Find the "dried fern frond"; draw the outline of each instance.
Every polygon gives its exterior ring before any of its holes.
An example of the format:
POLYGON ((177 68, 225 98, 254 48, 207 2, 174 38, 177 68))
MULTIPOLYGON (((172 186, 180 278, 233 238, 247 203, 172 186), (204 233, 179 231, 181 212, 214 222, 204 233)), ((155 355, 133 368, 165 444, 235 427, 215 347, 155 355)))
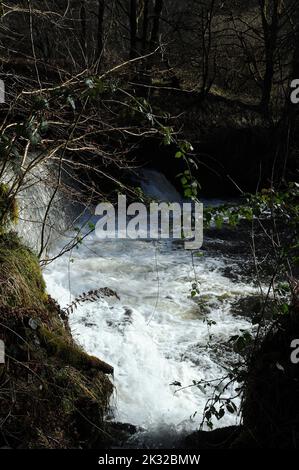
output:
POLYGON ((104 297, 111 297, 113 296, 120 300, 119 296, 116 292, 109 288, 105 287, 106 288, 101 288, 93 290, 87 291, 89 292, 84 292, 74 299, 71 304, 70 304, 62 310, 67 315, 69 315, 74 312, 75 309, 81 304, 87 302, 95 302, 100 299, 104 297))

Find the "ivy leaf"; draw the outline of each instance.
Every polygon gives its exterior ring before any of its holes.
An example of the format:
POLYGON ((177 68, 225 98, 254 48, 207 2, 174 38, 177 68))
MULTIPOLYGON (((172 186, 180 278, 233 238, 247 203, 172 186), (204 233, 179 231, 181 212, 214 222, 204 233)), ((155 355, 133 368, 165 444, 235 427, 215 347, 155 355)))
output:
POLYGON ((228 403, 227 405, 226 403, 226 408, 229 413, 233 414, 235 413, 235 409, 232 403, 228 403))
POLYGON ((39 130, 43 133, 47 132, 47 131, 49 127, 49 125, 47 121, 46 120, 42 120, 42 121, 39 128, 41 129, 39 130))
POLYGON ((69 105, 70 105, 74 112, 76 109, 76 105, 73 97, 69 95, 67 98, 67 100, 66 100, 69 105))
POLYGON ((29 133, 29 139, 32 145, 35 146, 36 146, 39 142, 40 144, 41 138, 40 134, 36 131, 32 133, 29 133))
POLYGON ((183 186, 187 184, 188 182, 187 178, 186 177, 182 177, 181 180, 181 182, 183 186))
POLYGON ((191 188, 187 188, 186 190, 185 188, 184 195, 185 197, 189 197, 188 198, 193 196, 193 192, 192 192, 191 188))
POLYGON ((47 99, 41 96, 39 96, 34 99, 33 106, 34 109, 37 110, 49 109, 49 103, 47 99))
POLYGON ((87 78, 85 81, 85 85, 90 89, 94 88, 94 82, 91 78, 87 78))
POLYGON ((216 228, 220 230, 222 228, 223 224, 223 217, 219 215, 218 214, 215 218, 215 222, 216 228))
POLYGON ((179 151, 177 153, 176 151, 175 158, 178 159, 179 159, 183 157, 184 156, 183 152, 179 151))

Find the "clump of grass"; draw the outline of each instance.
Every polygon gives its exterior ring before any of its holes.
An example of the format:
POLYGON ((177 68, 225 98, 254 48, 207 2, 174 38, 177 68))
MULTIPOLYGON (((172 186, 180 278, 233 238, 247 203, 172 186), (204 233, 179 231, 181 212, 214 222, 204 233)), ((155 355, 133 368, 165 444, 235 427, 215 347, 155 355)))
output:
POLYGON ((44 280, 41 271, 37 257, 27 248, 23 246, 15 233, 11 232, 7 234, 0 234, 0 302, 2 306, 19 307, 25 306, 28 308, 39 308, 43 307, 47 297, 44 280))
POLYGON ((109 379, 105 376, 101 374, 95 375, 91 378, 77 369, 71 366, 65 366, 65 367, 55 372, 55 376, 54 378, 57 386, 64 390, 62 401, 66 413, 73 413, 76 409, 76 403, 78 403, 78 399, 87 399, 96 404, 102 411, 106 411, 109 407, 109 397, 113 391, 113 387, 109 379))

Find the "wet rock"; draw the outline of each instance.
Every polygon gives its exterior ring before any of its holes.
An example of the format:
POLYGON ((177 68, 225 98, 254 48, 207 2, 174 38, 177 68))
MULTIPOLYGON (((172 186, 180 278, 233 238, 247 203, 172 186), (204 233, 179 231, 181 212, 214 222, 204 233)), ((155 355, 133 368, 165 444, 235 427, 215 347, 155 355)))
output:
POLYGON ((258 322, 262 320, 271 320, 274 316, 276 312, 275 310, 277 307, 274 300, 270 299, 265 300, 262 296, 258 295, 250 295, 250 296, 239 299, 232 303, 231 308, 231 314, 250 318, 250 319, 255 321, 253 322, 258 322))
POLYGON ((184 448, 189 449, 206 450, 227 449, 231 447, 236 440, 241 434, 242 430, 242 426, 231 426, 209 431, 197 431, 191 434, 186 437, 183 443, 184 448))
POLYGON ((130 439, 138 433, 144 431, 138 427, 128 423, 112 422, 108 422, 105 427, 106 437, 106 446, 110 448, 130 448, 130 439))
POLYGON ((297 361, 291 357, 291 352, 295 350, 290 347, 294 338, 299 338, 299 307, 293 306, 289 315, 281 315, 276 323, 276 327, 271 329, 261 343, 255 350, 249 364, 245 386, 242 414, 245 427, 255 440, 257 447, 264 449, 280 449, 293 450, 298 449, 299 441, 299 410, 298 406, 299 386, 299 369, 297 361))

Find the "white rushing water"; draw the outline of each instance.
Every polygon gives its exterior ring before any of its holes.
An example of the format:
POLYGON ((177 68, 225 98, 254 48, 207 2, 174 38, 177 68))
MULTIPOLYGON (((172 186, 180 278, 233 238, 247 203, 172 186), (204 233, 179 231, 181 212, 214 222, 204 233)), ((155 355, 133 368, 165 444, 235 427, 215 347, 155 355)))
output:
MULTIPOLYGON (((45 273, 48 292, 65 308, 77 295, 92 289, 108 287, 116 291, 121 300, 106 298, 93 303, 82 304, 70 317, 71 326, 74 337, 89 352, 114 366, 115 395, 112 402, 115 420, 139 425, 148 430, 164 427, 182 429, 193 429, 199 426, 203 409, 210 394, 201 388, 188 386, 194 381, 215 379, 227 374, 232 354, 219 351, 219 344, 244 329, 250 328, 248 320, 230 315, 230 305, 232 300, 254 292, 254 288, 247 284, 235 283, 223 275, 224 260, 208 256, 194 257, 194 268, 191 261, 191 254, 178 243, 145 241, 118 240, 102 241, 90 235, 79 248, 50 264, 45 273), (194 270, 200 287, 200 293, 208 302, 211 311, 206 315, 198 301, 190 296, 191 285, 194 280, 194 270), (185 388, 179 392, 173 382, 178 382, 185 388), (205 319, 216 321, 210 328, 205 319)), ((147 185, 152 193, 160 193, 164 177, 155 178, 155 174, 147 174, 148 178, 140 183, 147 185)), ((222 426, 236 423, 239 417, 228 413, 218 425, 222 426)), ((233 395, 235 390, 229 389, 226 396, 233 395)), ((165 198, 170 200, 171 194, 165 194, 165 198)), ((172 190, 167 182, 168 193, 172 190)), ((173 187, 173 197, 176 192, 173 187)))

